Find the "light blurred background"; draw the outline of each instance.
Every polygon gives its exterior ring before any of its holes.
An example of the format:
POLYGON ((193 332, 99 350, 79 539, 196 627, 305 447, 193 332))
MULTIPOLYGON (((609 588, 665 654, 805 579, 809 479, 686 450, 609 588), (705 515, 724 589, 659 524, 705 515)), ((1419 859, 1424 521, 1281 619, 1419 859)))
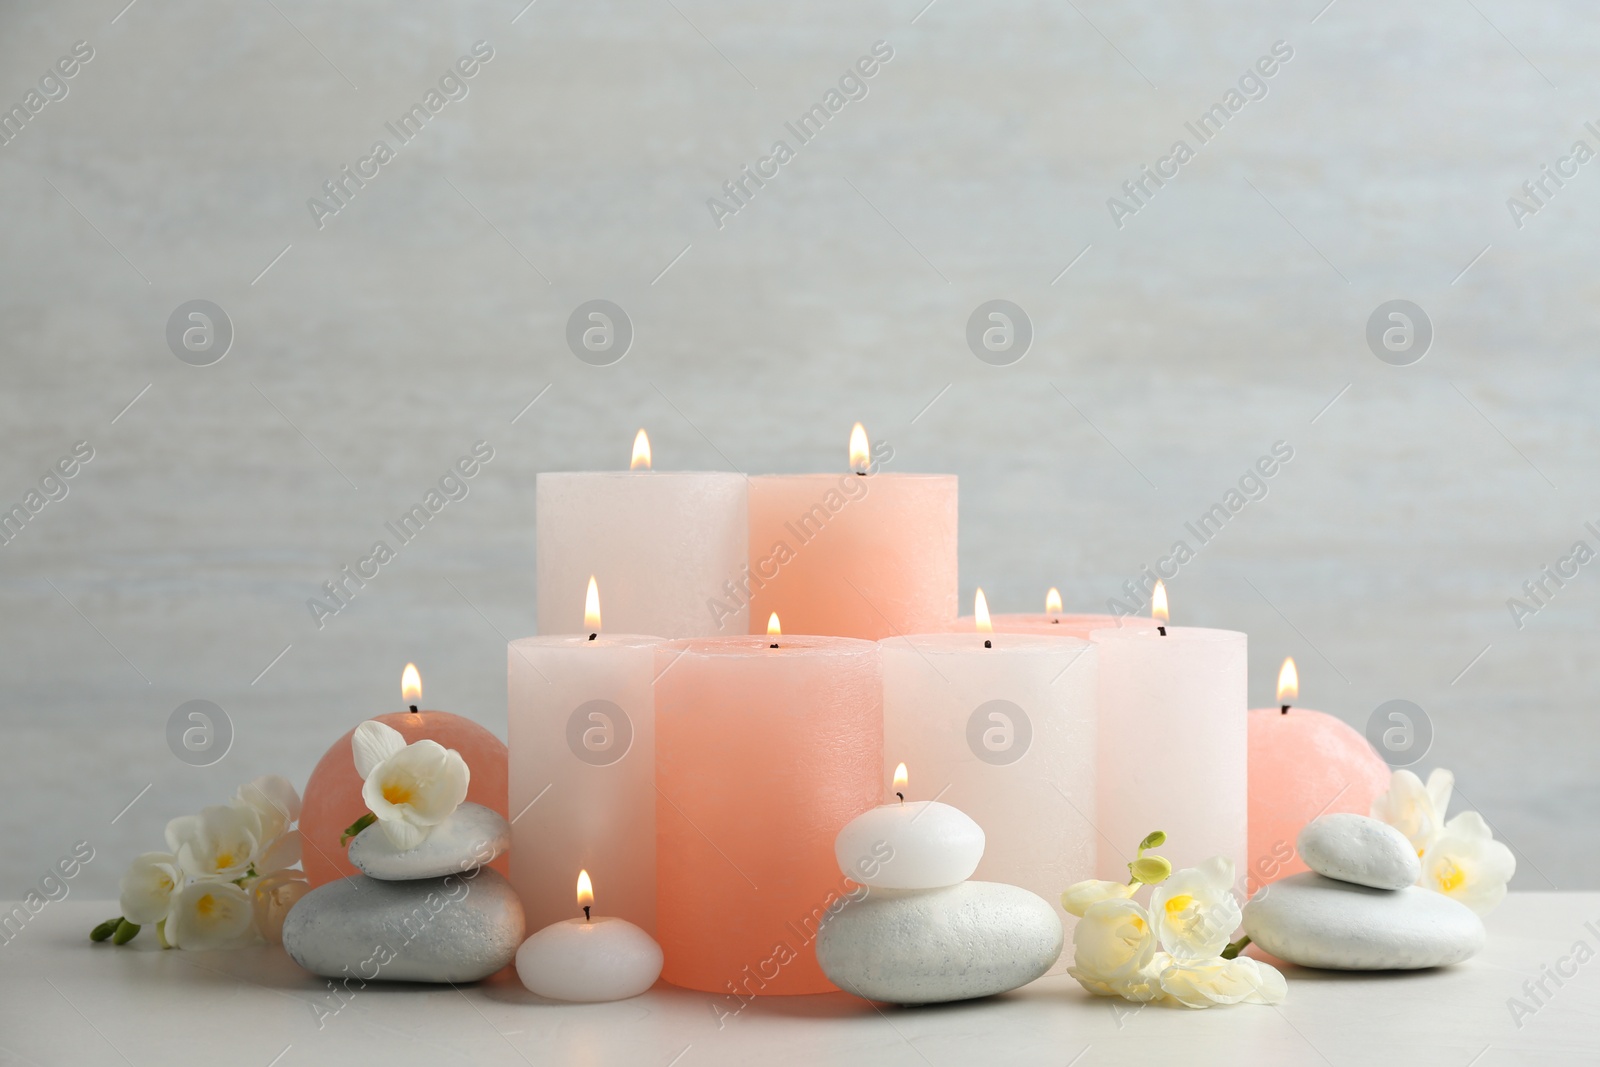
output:
POLYGON ((1520 859, 1514 888, 1600 888, 1595 828, 1600 565, 1585 567, 1518 629, 1506 601, 1582 539, 1598 550, 1596 329, 1600 163, 1589 163, 1518 221, 1506 201, 1595 132, 1599 31, 1585 5, 1478 0, 1151 3, 773 2, 511 0, 452 4, 33 0, 0 7, 0 106, 17 107, 79 40, 94 54, 0 149, 0 507, 15 504, 80 440, 94 457, 0 552, 0 897, 20 895, 80 839, 97 849, 72 892, 109 897, 129 857, 159 844, 164 823, 270 771, 301 783, 331 740, 369 714, 398 709, 401 666, 420 664, 428 703, 505 731, 505 640, 534 631, 534 475, 543 470, 625 467, 635 428, 649 428, 659 468, 841 469, 853 420, 895 447, 894 469, 960 474, 962 603, 982 584, 997 611, 1037 610, 1050 584, 1077 610, 1098 610, 1280 440, 1295 456, 1171 585, 1175 621, 1249 631, 1252 704, 1268 704, 1281 657, 1298 659, 1304 703, 1363 728, 1379 703, 1405 697, 1426 710, 1435 738, 1418 771, 1443 765, 1520 859), (481 439, 495 457, 416 542, 319 631, 305 603, 481 439), (718 229, 706 203, 882 40, 894 54, 814 140, 718 229), (494 57, 320 230, 307 205, 480 42, 494 57), (567 350, 567 316, 596 297, 620 304, 637 334, 624 360, 595 368, 567 350), (207 769, 182 764, 167 747, 167 717, 196 698, 223 707, 235 733, 228 755, 207 769), (967 348, 967 317, 991 298, 1024 308, 1036 336, 1020 362, 993 367, 967 348), (1436 333, 1420 363, 1387 365, 1366 344, 1367 318, 1391 298, 1419 304, 1436 333), (168 349, 168 316, 195 298, 221 306, 235 335, 219 363, 191 367, 168 349), (1185 130, 1278 43, 1293 54, 1209 144, 1185 130), (1196 156, 1118 228, 1106 202, 1183 138, 1196 156))

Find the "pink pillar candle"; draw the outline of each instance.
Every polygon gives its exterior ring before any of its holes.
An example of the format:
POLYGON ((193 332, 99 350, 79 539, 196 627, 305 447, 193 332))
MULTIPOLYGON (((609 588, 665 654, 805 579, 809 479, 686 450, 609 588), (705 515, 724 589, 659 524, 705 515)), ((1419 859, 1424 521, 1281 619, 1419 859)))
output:
POLYGON ((1248 791, 1247 638, 1242 632, 1168 625, 1165 634, 1145 629, 1097 630, 1092 639, 1099 653, 1099 783, 1100 877, 1125 881, 1139 841, 1151 831, 1164 830, 1169 838, 1158 852, 1179 868, 1193 866, 1217 854, 1232 860, 1241 879, 1246 871, 1248 791))
POLYGON ((733 1011, 753 994, 806 994, 835 990, 817 964, 813 944, 820 919, 850 890, 835 862, 834 841, 845 824, 882 801, 883 718, 881 658, 875 643, 815 636, 746 636, 667 643, 656 653, 657 935, 665 953, 664 980, 683 987, 726 995, 733 1011))
POLYGON ((748 602, 750 632, 763 633, 768 616, 776 611, 789 633, 843 636, 875 640, 890 636, 948 631, 957 613, 957 478, 953 475, 886 473, 869 467, 865 433, 858 424, 851 438, 851 471, 839 474, 752 476, 749 487, 749 570, 729 592, 729 609, 748 602))
POLYGON ((607 911, 652 933, 656 925, 654 710, 652 687, 658 638, 600 633, 593 640, 588 633, 512 640, 508 652, 509 810, 512 818, 511 880, 522 901, 529 930, 570 918, 573 912, 572 872, 581 868, 606 872, 607 911))
POLYGON ((748 631, 744 606, 733 606, 731 617, 713 606, 726 585, 742 576, 747 560, 748 516, 745 475, 721 472, 639 471, 540 473, 536 480, 537 629, 543 634, 579 633, 586 585, 592 575, 606 593, 606 621, 613 631, 679 638, 748 631))
POLYGON ((1096 875, 1097 653, 1088 641, 1067 637, 992 633, 944 634, 887 639, 881 643, 884 661, 885 775, 903 760, 910 774, 909 800, 935 798, 966 813, 982 827, 987 839, 975 878, 1021 886, 1055 905, 1061 921, 1068 918, 1058 905, 1062 889, 1096 875))

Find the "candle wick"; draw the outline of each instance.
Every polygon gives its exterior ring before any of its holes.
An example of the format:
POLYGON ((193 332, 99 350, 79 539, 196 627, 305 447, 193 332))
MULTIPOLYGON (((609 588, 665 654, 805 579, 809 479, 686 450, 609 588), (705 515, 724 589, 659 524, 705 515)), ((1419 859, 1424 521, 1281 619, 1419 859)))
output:
POLYGON ((409 706, 410 713, 418 713, 418 706, 414 704, 409 706))
POLYGON ((899 799, 901 804, 904 805, 904 796, 903 792, 896 792, 896 795, 899 799))
POLYGON ((1158 631, 1159 635, 1163 636, 1167 636, 1167 630, 1165 625, 1158 625, 1158 631))
POLYGON ((991 639, 985 639, 984 644, 984 648, 993 648, 991 639))
POLYGON ((1059 624, 1060 621, 1059 618, 1052 618, 1051 621, 1052 624, 1059 624))
POLYGON ((590 914, 591 906, 586 904, 583 908, 586 923, 590 921, 590 914))
POLYGON ((779 649, 779 644, 775 642, 771 644, 770 643, 769 648, 774 649, 779 649))
POLYGON ((1286 703, 1281 706, 1280 714, 1287 714, 1291 706, 1291 705, 1286 703))
POLYGON ((588 638, 589 641, 595 641, 597 638, 597 633, 591 633, 588 638))

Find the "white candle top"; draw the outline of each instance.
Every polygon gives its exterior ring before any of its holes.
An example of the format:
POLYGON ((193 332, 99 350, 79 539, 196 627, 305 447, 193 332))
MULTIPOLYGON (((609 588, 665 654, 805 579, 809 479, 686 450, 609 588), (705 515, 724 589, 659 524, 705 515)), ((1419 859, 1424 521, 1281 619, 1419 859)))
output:
POLYGON ((985 848, 985 833, 970 817, 955 807, 934 801, 896 802, 867 811, 848 823, 835 840, 835 856, 842 872, 850 879, 864 885, 893 889, 930 889, 956 885, 973 876, 985 848))

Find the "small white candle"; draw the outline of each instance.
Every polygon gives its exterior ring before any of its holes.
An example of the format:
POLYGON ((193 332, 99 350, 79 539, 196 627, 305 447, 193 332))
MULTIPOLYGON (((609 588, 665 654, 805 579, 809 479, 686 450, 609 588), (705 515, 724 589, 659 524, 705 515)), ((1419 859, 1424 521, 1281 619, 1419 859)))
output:
POLYGON ((648 990, 660 975, 664 958, 660 946, 638 926, 617 917, 590 917, 594 891, 586 870, 579 872, 577 895, 585 916, 555 923, 531 935, 518 949, 515 965, 520 979, 528 990, 547 999, 586 1003, 613 1001, 636 996, 648 990))
POLYGON ((836 839, 835 854, 841 870, 853 881, 874 887, 892 889, 931 889, 955 885, 970 878, 982 857, 986 840, 982 828, 960 809, 935 801, 904 801, 908 778, 904 762, 896 768, 894 785, 899 801, 864 812, 845 826, 836 839))

